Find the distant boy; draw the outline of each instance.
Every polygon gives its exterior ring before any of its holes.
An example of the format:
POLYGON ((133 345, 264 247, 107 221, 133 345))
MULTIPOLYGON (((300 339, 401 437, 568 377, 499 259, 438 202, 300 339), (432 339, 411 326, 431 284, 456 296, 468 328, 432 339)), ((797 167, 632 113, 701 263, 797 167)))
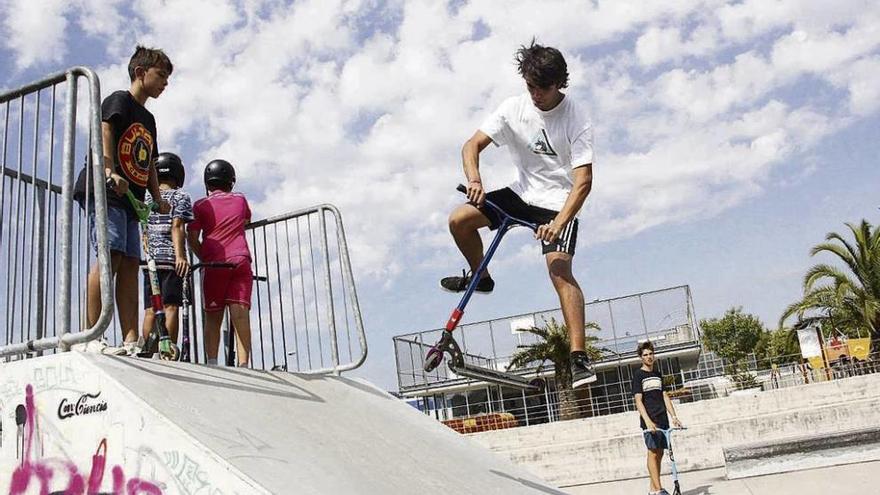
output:
POLYGON ((637 349, 638 354, 642 362, 642 366, 634 372, 632 382, 632 391, 640 417, 640 424, 648 451, 647 458, 647 464, 650 480, 650 491, 648 495, 670 495, 662 487, 660 479, 660 468, 664 451, 667 447, 666 437, 660 429, 669 429, 669 421, 667 411, 671 414, 673 424, 677 427, 681 427, 672 403, 663 385, 662 374, 653 367, 655 358, 653 345, 649 340, 640 344, 637 349))
MULTIPOLYGON (((173 153, 164 152, 159 155, 155 165, 159 182, 161 198, 170 204, 171 210, 169 214, 154 212, 149 216, 148 231, 148 240, 153 258, 158 266, 158 277, 166 321, 166 327, 172 342, 177 342, 178 334, 178 309, 183 301, 183 280, 189 269, 185 241, 185 224, 193 220, 192 202, 190 196, 181 188, 185 182, 185 168, 179 156, 173 153)), ((145 274, 143 287, 145 312, 142 330, 144 340, 147 341, 154 324, 154 315, 150 300, 151 290, 148 275, 145 274)), ((152 201, 152 195, 148 192, 146 196, 146 202, 152 201)))
MULTIPOLYGON (((102 103, 102 132, 104 161, 107 186, 112 191, 107 195, 108 217, 107 232, 111 258, 112 273, 115 277, 115 296, 124 343, 118 353, 135 354, 138 350, 138 310, 137 293, 139 264, 141 257, 141 240, 138 220, 130 203, 124 196, 129 189, 137 199, 144 200, 147 187, 157 199, 159 212, 168 213, 171 207, 161 196, 154 163, 158 155, 155 118, 144 106, 148 99, 160 97, 174 68, 168 57, 162 50, 137 46, 128 66, 131 84, 128 91, 122 90, 110 94, 102 103)), ((93 264, 87 280, 87 324, 94 327, 102 310, 98 264, 93 264)), ((90 236, 93 247, 97 245, 95 229, 94 208, 90 208, 89 220, 90 236)))
POLYGON ((188 238, 192 251, 205 263, 218 262, 232 264, 230 268, 205 268, 203 272, 203 308, 206 313, 204 335, 208 365, 216 365, 219 346, 220 329, 225 308, 229 308, 231 323, 237 339, 238 367, 248 367, 251 341, 249 314, 253 282, 250 253, 245 234, 245 226, 250 222, 251 212, 244 194, 232 192, 236 179, 234 167, 226 160, 213 160, 205 167, 204 180, 208 196, 197 201, 193 206, 194 220, 188 226, 188 238))

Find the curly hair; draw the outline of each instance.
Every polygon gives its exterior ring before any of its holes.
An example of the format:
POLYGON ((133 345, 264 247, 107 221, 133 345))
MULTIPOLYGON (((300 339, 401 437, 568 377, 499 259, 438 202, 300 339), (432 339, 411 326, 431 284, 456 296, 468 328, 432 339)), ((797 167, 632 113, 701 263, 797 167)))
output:
POLYGON ((640 343, 637 348, 637 354, 640 358, 642 354, 642 353, 645 349, 649 349, 653 352, 655 351, 653 343, 650 341, 646 341, 641 343, 640 343))
POLYGON ((519 74, 529 83, 544 88, 556 85, 560 88, 568 87, 568 74, 566 62, 560 51, 552 47, 548 47, 537 44, 533 37, 530 46, 521 45, 515 56, 519 74))

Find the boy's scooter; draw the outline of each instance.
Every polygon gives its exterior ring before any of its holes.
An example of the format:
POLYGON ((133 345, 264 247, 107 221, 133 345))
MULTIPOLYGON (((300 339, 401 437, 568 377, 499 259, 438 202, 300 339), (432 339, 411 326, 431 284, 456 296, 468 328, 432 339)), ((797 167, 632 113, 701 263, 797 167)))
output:
MULTIPOLYGON (((487 199, 484 204, 495 211, 501 219, 501 223, 494 238, 478 268, 472 275, 468 286, 458 305, 452 313, 447 323, 441 339, 432 347, 428 350, 423 368, 425 372, 430 372, 437 368, 442 362, 444 353, 450 353, 451 360, 448 364, 450 370, 457 375, 517 388, 529 391, 538 391, 542 389, 543 380, 537 379, 531 381, 521 376, 481 367, 465 362, 465 356, 451 334, 459 324, 465 308, 490 260, 498 247, 502 238, 509 229, 518 226, 527 227, 533 231, 537 231, 537 225, 511 216, 487 199)), ((459 184, 456 190, 466 194, 468 189, 463 185, 459 184)))
POLYGON ((678 473, 673 451, 672 436, 672 431, 677 430, 684 430, 687 428, 681 427, 676 428, 660 429, 665 435, 668 453, 671 465, 671 472, 674 485, 674 490, 672 495, 681 495, 681 490, 679 484, 678 473))
POLYGON ((167 331, 164 309, 158 279, 157 267, 150 248, 147 231, 149 215, 156 207, 155 203, 147 204, 134 197, 130 190, 126 192, 126 196, 133 207, 141 225, 141 231, 142 243, 147 263, 148 275, 151 291, 151 305, 154 315, 154 326, 141 353, 138 353, 138 357, 152 357, 158 348, 159 357, 163 360, 178 360, 179 350, 171 340, 167 331))

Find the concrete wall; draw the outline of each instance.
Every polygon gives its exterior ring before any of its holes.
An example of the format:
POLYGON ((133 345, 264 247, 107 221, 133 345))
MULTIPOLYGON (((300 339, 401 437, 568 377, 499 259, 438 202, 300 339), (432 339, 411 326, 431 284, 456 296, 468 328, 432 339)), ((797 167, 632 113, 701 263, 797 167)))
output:
POLYGON ((471 493, 507 495, 561 493, 520 467, 487 450, 369 383, 350 378, 249 370, 70 352, 0 365, 0 492, 12 495, 40 493, 124 493, 141 495, 178 494, 192 495, 325 494, 471 493))
MULTIPOLYGON (((720 467, 724 464, 722 448, 762 440, 780 439, 793 436, 816 435, 856 428, 877 426, 880 422, 880 374, 875 374, 764 392, 751 396, 736 396, 679 405, 677 409, 678 416, 689 430, 674 433, 675 450, 679 471, 720 467)), ((563 486, 640 477, 645 475, 645 451, 636 411, 608 416, 473 434, 471 438, 497 452, 507 456, 553 484, 563 486)))

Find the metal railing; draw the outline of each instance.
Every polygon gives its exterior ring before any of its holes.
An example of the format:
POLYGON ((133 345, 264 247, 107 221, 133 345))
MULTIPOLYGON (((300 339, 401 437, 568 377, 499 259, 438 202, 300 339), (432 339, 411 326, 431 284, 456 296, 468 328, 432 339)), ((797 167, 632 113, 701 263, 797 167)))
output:
MULTIPOLYGON (((526 426, 550 422, 636 411, 632 390, 632 375, 638 364, 598 373, 598 381, 587 389, 575 390, 566 401, 560 394, 553 379, 549 377, 544 391, 529 393, 519 390, 493 385, 455 391, 439 392, 409 400, 424 413, 442 421, 502 412, 512 414, 515 420, 506 422, 505 426, 526 426)), ((844 362, 836 362, 829 367, 813 369, 804 365, 799 356, 778 356, 778 361, 792 361, 773 367, 758 367, 750 371, 754 378, 753 390, 744 393, 757 393, 871 374, 880 372, 880 354, 874 354, 863 360, 854 359, 844 362)), ((690 374, 685 370, 675 370, 671 362, 655 361, 655 369, 659 369, 664 376, 664 381, 674 402, 688 403, 725 397, 742 390, 742 386, 722 374, 705 377, 697 381, 684 381, 683 377, 690 374)))
POLYGON ((1 126, 0 161, 3 171, 0 181, 0 269, 6 279, 0 283, 0 313, 4 318, 0 335, 0 357, 10 357, 63 349, 101 336, 112 320, 113 307, 110 262, 106 231, 107 215, 103 178, 100 83, 96 74, 86 67, 74 67, 0 95, 1 126), (73 194, 76 150, 89 148, 90 179, 95 182, 93 204, 96 225, 97 249, 102 310, 94 326, 72 334, 72 329, 84 327, 84 294, 73 287, 80 287, 91 266, 92 256, 87 237, 87 220, 89 212, 74 207, 73 194), (88 94, 82 103, 77 97, 80 77, 87 81, 88 94), (78 108, 86 106, 86 122, 81 133, 77 126, 78 108), (64 111, 58 108, 59 94, 65 99, 64 111))
MULTIPOLYGON (((255 278, 250 314, 252 334, 251 367, 319 374, 352 370, 363 364, 367 355, 367 343, 340 212, 334 206, 325 204, 253 222, 246 226, 255 278)), ((200 301, 202 296, 198 290, 195 300, 200 301)), ((229 342, 224 335, 223 344, 229 342)))
MULTIPOLYGON (((600 330, 589 332, 600 339, 595 346, 606 350, 603 360, 616 361, 621 356, 634 356, 638 342, 650 339, 659 351, 683 347, 693 347, 699 343, 699 332, 695 318, 689 286, 678 286, 604 300, 597 300, 586 304, 586 319, 597 324, 600 330)), ((560 309, 529 313, 462 325, 456 331, 456 338, 468 360, 478 365, 503 371, 517 350, 537 342, 540 338, 522 329, 544 325, 552 319, 560 323, 564 321, 560 309)), ((440 338, 442 328, 393 337, 394 342, 399 391, 406 394, 442 387, 473 383, 473 381, 456 376, 443 365, 427 374, 422 367, 427 351, 440 338)), ((519 374, 529 374, 535 371, 535 367, 518 370, 519 374)))

